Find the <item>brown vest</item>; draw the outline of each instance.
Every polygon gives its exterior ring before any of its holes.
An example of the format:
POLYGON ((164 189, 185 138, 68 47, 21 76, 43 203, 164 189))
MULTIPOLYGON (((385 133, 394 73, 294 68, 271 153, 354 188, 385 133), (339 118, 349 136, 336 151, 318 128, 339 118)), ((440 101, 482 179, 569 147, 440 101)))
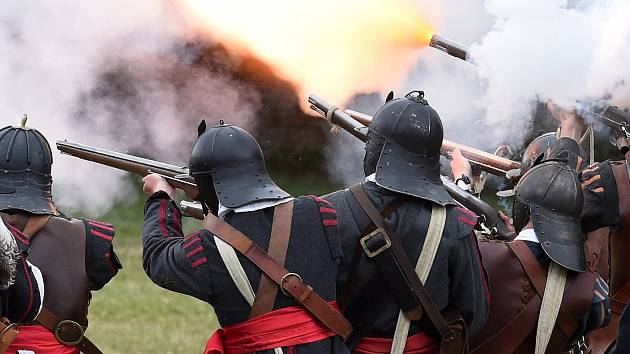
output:
MULTIPOLYGON (((39 233, 31 239, 28 260, 35 265, 42 271, 45 287, 44 306, 61 318, 75 321, 82 325, 87 327, 87 313, 90 293, 89 292, 88 279, 85 267, 86 230, 82 221, 74 219, 69 220, 53 216, 39 233)), ((5 221, 21 231, 25 228, 29 215, 17 213, 11 216, 0 214, 5 221)))

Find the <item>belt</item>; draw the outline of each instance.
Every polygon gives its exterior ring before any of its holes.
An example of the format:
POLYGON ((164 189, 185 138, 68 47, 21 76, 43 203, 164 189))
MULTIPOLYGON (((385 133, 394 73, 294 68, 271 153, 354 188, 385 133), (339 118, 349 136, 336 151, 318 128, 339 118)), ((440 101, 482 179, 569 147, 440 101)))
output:
POLYGON ((84 354, 102 354, 95 344, 90 341, 84 334, 85 328, 75 321, 69 320, 61 320, 53 313, 45 308, 43 308, 35 320, 39 324, 53 333, 58 342, 67 346, 72 346, 77 348, 84 354))

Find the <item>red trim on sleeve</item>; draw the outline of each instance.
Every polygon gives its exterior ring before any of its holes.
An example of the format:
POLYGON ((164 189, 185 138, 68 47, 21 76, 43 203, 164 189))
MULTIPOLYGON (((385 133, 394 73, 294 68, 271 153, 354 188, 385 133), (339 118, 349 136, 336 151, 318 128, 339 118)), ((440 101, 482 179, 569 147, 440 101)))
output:
POLYGON ((169 236, 168 231, 166 227, 166 210, 168 205, 168 201, 165 199, 161 199, 160 202, 160 226, 163 236, 169 236))
POLYGON ((108 231, 115 232, 115 228, 110 225, 105 224, 98 222, 89 220, 88 223, 89 225, 103 229, 108 231))
POLYGON ((316 202, 325 204, 329 205, 333 205, 330 202, 325 199, 320 197, 314 196, 313 198, 316 202))
POLYGON ((471 226, 475 226, 477 223, 476 219, 475 221, 473 221, 466 218, 461 215, 459 216, 458 217, 458 221, 462 222, 471 226))
POLYGON ((196 260, 197 261, 192 262, 192 267, 195 268, 203 264, 207 263, 207 258, 205 257, 201 258, 196 260))
POLYGON ((337 220, 333 220, 323 219, 323 225, 326 226, 336 226, 338 225, 338 221, 337 220))
POLYGON ((203 247, 202 246, 198 246, 186 254, 186 257, 189 258, 190 258, 195 255, 203 251, 203 247))
POLYGON ((324 207, 320 207, 320 213, 332 214, 336 215, 337 214, 335 209, 333 208, 324 207))
POLYGON ((23 266, 25 276, 27 280, 29 290, 28 299, 28 306, 26 310, 22 316, 17 322, 23 322, 31 311, 33 306, 34 297, 33 291, 34 293, 33 287, 32 280, 29 274, 27 263, 25 258, 21 256, 21 259, 23 266))
POLYGON ((102 233, 94 229, 91 229, 90 232, 93 236, 96 236, 103 239, 108 241, 112 241, 113 240, 113 236, 110 236, 102 233))
POLYGON ((183 248, 188 248, 194 244, 202 240, 201 239, 199 236, 199 233, 197 233, 190 236, 189 237, 183 244, 183 248))

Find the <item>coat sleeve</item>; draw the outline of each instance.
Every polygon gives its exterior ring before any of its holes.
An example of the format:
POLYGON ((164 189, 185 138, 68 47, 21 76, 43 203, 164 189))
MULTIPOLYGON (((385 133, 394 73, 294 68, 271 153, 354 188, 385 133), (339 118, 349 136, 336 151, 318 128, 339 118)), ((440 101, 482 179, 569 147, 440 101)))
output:
POLYGON ((476 222, 471 224, 467 222, 473 219, 473 215, 470 211, 460 212, 459 219, 460 236, 450 259, 449 274, 451 281, 449 287, 449 305, 458 309, 467 325, 471 335, 477 333, 483 326, 487 317, 491 299, 487 276, 481 258, 481 254, 479 250, 476 237, 472 228, 476 222))
POLYGON ((151 196, 146 202, 143 232, 143 266, 146 273, 154 283, 169 290, 193 296, 206 302, 210 302, 212 290, 207 248, 208 244, 202 232, 197 232, 185 237, 182 232, 181 213, 173 200, 165 193, 160 191, 151 196))

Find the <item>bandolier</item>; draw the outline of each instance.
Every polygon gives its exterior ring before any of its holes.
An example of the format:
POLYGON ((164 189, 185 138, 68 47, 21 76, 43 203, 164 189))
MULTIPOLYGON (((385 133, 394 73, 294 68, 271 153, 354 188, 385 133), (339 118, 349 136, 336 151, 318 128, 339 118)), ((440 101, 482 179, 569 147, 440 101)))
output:
POLYGON ((484 323, 490 296, 473 229, 477 222, 477 215, 458 207, 441 185, 439 170, 439 155, 443 137, 442 124, 438 114, 430 107, 421 91, 414 91, 402 98, 389 100, 376 113, 369 127, 364 163, 365 183, 325 196, 337 209, 344 253, 343 270, 338 280, 345 314, 356 330, 347 343, 354 353, 457 353, 466 351, 466 329, 476 332, 484 323))
POLYGON ((170 290, 190 295, 212 305, 222 327, 209 339, 205 353, 282 353, 283 349, 290 353, 348 353, 343 341, 350 333, 352 327, 339 312, 336 302, 336 276, 342 255, 335 208, 323 199, 315 197, 292 197, 276 185, 267 173, 262 151, 256 140, 243 129, 222 123, 206 131, 204 122, 199 129, 199 137, 193 148, 190 160, 190 171, 198 186, 206 216, 203 229, 185 237, 181 230, 181 214, 176 204, 164 190, 154 192, 146 202, 143 242, 145 271, 155 283, 170 290))
POLYGON ((4 221, 24 247, 29 249, 27 259, 41 270, 45 286, 45 295, 42 309, 32 322, 19 323, 19 334, 13 344, 8 348, 7 353, 15 353, 20 350, 33 351, 39 354, 58 353, 80 353, 89 354, 100 353, 97 347, 83 335, 87 325, 87 313, 91 290, 99 290, 122 268, 111 246, 115 231, 112 225, 95 221, 74 219, 63 216, 54 206, 51 193, 52 181, 51 169, 52 163, 52 152, 46 139, 39 131, 26 127, 26 117, 20 126, 9 126, 0 130, 0 187, 4 192, 0 197, 0 209, 4 221))

